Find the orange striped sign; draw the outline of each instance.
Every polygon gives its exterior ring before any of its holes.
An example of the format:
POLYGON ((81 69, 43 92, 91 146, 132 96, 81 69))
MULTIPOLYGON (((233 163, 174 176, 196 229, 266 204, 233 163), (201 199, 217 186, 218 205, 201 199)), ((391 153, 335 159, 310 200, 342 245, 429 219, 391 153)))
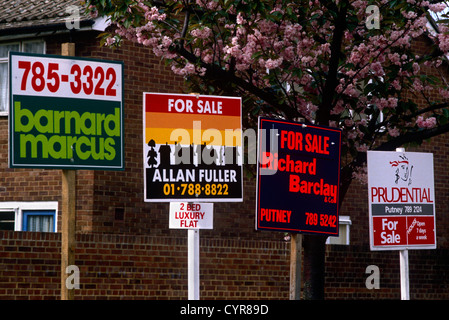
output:
POLYGON ((180 139, 178 135, 183 130, 187 131, 190 139, 186 144, 193 143, 197 145, 207 144, 227 146, 241 146, 241 98, 207 96, 183 94, 166 94, 144 93, 145 106, 144 110, 145 128, 145 142, 147 143, 152 139, 157 144, 172 144, 179 143, 180 139), (234 137, 240 137, 240 139, 234 139, 234 137))
POLYGON ((242 102, 240 97, 229 97, 183 94, 144 93, 143 123, 145 182, 145 201, 182 201, 193 198, 197 201, 205 200, 212 201, 242 201, 242 126, 241 122, 242 102))

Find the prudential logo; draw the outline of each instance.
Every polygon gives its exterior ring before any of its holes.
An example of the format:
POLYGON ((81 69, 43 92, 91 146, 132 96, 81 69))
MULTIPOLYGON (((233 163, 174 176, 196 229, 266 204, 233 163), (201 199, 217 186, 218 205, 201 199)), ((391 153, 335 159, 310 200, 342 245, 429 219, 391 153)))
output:
POLYGON ((413 166, 405 154, 401 154, 403 155, 399 155, 397 160, 391 161, 389 162, 394 171, 394 180, 396 185, 403 185, 410 186, 412 183, 412 176, 413 166))

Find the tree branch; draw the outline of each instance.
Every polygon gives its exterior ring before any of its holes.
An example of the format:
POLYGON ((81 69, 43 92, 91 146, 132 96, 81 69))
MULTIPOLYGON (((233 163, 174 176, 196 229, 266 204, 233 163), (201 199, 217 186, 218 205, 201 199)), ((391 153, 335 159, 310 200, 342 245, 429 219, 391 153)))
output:
POLYGON ((236 76, 234 72, 227 71, 217 65, 204 63, 201 59, 180 45, 179 45, 174 48, 178 55, 183 57, 193 64, 199 65, 199 66, 207 69, 205 77, 214 80, 231 82, 248 92, 263 100, 275 109, 278 109, 285 114, 288 119, 292 119, 303 116, 298 111, 283 103, 279 103, 279 98, 271 91, 257 87, 241 78, 236 76))
POLYGON ((420 131, 413 132, 398 136, 398 137, 394 138, 389 141, 385 142, 375 149, 381 151, 391 151, 407 143, 416 142, 431 138, 436 136, 442 134, 449 132, 449 124, 444 125, 430 129, 427 129, 420 131))
POLYGON ((347 0, 341 2, 341 8, 339 12, 336 21, 333 35, 331 45, 330 44, 331 56, 329 62, 329 69, 323 92, 323 98, 318 110, 317 111, 317 121, 319 124, 328 125, 330 117, 330 111, 332 107, 332 103, 335 89, 338 84, 338 80, 337 75, 341 53, 341 47, 344 33, 347 24, 346 19, 347 12, 349 4, 347 0))

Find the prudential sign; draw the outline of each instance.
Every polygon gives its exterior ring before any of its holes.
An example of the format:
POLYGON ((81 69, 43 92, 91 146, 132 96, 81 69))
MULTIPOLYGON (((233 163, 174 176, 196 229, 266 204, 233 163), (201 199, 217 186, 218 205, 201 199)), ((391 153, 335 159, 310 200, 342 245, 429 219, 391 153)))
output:
POLYGON ((123 90, 123 63, 88 59, 75 59, 67 57, 10 53, 10 138, 9 157, 10 167, 35 168, 94 169, 120 170, 124 169, 123 90))
POLYGON ((370 225, 370 236, 371 250, 436 249, 435 202, 433 161, 433 153, 368 151, 367 155, 370 225))

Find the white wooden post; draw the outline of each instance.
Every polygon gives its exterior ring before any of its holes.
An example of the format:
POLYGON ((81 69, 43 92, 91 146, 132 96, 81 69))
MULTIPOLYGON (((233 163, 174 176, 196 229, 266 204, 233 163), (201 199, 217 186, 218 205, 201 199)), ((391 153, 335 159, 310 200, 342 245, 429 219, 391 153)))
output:
MULTIPOLYGON (((408 250, 406 249, 404 250, 400 250, 399 252, 400 266, 400 272, 401 292, 401 300, 410 300, 409 283, 409 267, 408 250)), ((396 152, 405 152, 405 148, 396 148, 396 152)))
POLYGON ((406 248, 405 250, 401 250, 399 251, 400 255, 400 270, 401 290, 401 300, 410 300, 409 285, 409 266, 408 251, 406 248))
POLYGON ((195 230, 189 229, 188 232, 188 300, 199 300, 200 293, 199 286, 200 282, 199 275, 199 261, 200 263, 199 254, 199 230, 195 230))

